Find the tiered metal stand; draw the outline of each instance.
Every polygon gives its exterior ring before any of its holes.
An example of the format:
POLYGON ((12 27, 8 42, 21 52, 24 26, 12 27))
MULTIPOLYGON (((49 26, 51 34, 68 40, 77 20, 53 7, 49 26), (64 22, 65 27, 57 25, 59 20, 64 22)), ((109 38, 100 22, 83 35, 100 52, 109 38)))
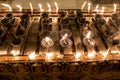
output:
POLYGON ((67 10, 62 10, 62 9, 57 12, 38 12, 40 11, 36 9, 35 8, 31 14, 31 9, 25 9, 24 8, 22 12, 20 12, 14 9, 12 12, 10 12, 6 10, 1 10, 0 15, 1 26, 0 37, 0 79, 3 80, 99 80, 119 80, 120 78, 120 53, 119 55, 120 46, 119 41, 120 43, 120 38, 118 38, 119 35, 119 11, 115 14, 118 18, 117 17, 113 17, 113 18, 111 16, 115 16, 110 12, 106 12, 103 14, 97 14, 96 16, 96 12, 90 12, 88 15, 88 12, 81 12, 83 11, 77 9, 67 10), (64 35, 62 35, 62 31, 66 31, 67 37, 64 35), (67 34, 67 30, 69 32, 70 30, 71 34, 72 35, 67 34), (87 37, 89 30, 91 34, 87 37), (118 22, 115 22, 114 18, 118 20, 118 22), (47 43, 46 37, 49 38, 47 43), (8 17, 5 15, 9 13, 8 17), (49 40, 51 40, 54 42, 49 42, 49 40), (66 39, 62 41, 61 40, 61 39, 66 39), (12 17, 10 16, 13 15, 12 17), (43 41, 46 40, 45 42, 43 41))

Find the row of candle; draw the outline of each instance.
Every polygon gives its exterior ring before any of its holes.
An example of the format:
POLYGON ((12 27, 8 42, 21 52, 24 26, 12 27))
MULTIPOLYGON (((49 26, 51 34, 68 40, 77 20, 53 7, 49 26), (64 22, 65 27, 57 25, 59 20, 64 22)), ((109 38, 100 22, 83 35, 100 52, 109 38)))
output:
MULTIPOLYGON (((9 4, 1 3, 1 5, 8 8, 10 12, 12 12, 12 8, 9 4)), ((55 8, 55 12, 58 12, 59 7, 58 6, 57 2, 54 2, 55 8)), ((38 5, 40 9, 41 12, 44 12, 45 10, 44 8, 43 10, 42 4, 38 3, 40 4, 38 5)), ((48 2, 47 4, 48 8, 47 11, 50 12, 52 11, 51 6, 48 2)), ((22 9, 22 6, 20 5, 16 5, 16 6, 19 10, 21 13, 22 9)), ((29 4, 31 11, 32 14, 33 12, 33 6, 31 2, 29 4)))
MULTIPOLYGON (((81 9, 83 12, 84 8, 86 5, 87 4, 87 9, 88 9, 88 15, 91 11, 92 4, 90 2, 84 1, 83 5, 81 6, 81 9), (88 4, 87 3, 88 3, 88 4)), ((101 10, 99 10, 99 5, 96 5, 95 9, 93 10, 98 13, 100 12, 101 14, 103 14, 105 10, 105 7, 103 6, 101 10)), ((12 9, 11 6, 9 4, 1 3, 1 5, 7 7, 11 13, 12 12, 12 9)), ((58 12, 59 9, 57 2, 54 2, 54 5, 55 5, 55 12, 58 12)), ((48 9, 47 10, 48 12, 51 12, 53 10, 51 9, 51 5, 49 3, 47 3, 48 9)), ((43 9, 42 4, 39 3, 38 6, 39 6, 41 12, 44 12, 45 11, 45 9, 43 9)), ((114 3, 113 6, 115 8, 113 9, 113 13, 116 13, 116 10, 117 10, 117 4, 114 3)), ((22 6, 21 5, 16 5, 17 8, 19 8, 20 13, 22 11, 22 6)), ((33 6, 31 2, 29 4, 31 10, 31 13, 33 13, 33 6)))
MULTIPOLYGON (((91 37, 93 37, 92 33, 89 29, 88 31, 88 28, 83 31, 84 39, 83 37, 83 42, 87 47, 91 47, 92 49, 92 52, 90 53, 88 53, 88 58, 90 59, 94 58, 96 54, 93 48, 92 47, 94 47, 95 43, 95 40, 91 37)), ((61 37, 60 42, 60 43, 62 47, 66 47, 66 45, 72 46, 70 45, 71 43, 72 43, 70 39, 68 38, 71 36, 71 32, 68 30, 64 30, 60 32, 61 37), (69 42, 66 42, 67 41, 69 42), (69 43, 70 41, 70 44, 69 43)), ((46 48, 52 47, 54 44, 53 39, 52 41, 52 37, 51 39, 48 35, 47 37, 44 37, 41 42, 42 46, 46 48)), ((49 53, 51 52, 47 53, 46 54, 47 59, 51 59, 56 56, 53 55, 53 53, 49 53)), ((82 54, 83 53, 78 52, 80 53, 76 53, 75 56, 76 59, 80 59, 82 54)), ((101 53, 102 56, 103 54, 103 58, 106 58, 109 52, 109 48, 106 52, 105 50, 105 53, 101 53)), ((34 53, 33 53, 30 55, 30 59, 32 54, 32 57, 35 57, 37 55, 34 53)))

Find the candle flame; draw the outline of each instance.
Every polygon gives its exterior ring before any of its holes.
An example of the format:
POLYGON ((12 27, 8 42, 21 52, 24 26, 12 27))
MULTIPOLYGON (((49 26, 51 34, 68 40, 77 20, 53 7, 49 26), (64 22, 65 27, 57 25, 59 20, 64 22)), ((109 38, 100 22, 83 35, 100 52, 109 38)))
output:
POLYGON ((88 53, 88 58, 92 59, 93 58, 94 58, 96 53, 95 52, 93 49, 92 52, 88 53))
POLYGON ((113 13, 116 13, 117 6, 114 2, 114 9, 113 13))
POLYGON ((87 3, 87 1, 84 1, 83 5, 82 5, 81 9, 82 11, 87 3))
POLYGON ((102 55, 104 59, 106 59, 108 54, 109 54, 109 48, 107 51, 103 52, 101 52, 102 55))
POLYGON ((12 50, 11 53, 13 56, 16 56, 20 54, 19 51, 15 50, 12 50))
POLYGON ((54 2, 56 8, 56 12, 58 12, 58 8, 59 10, 57 2, 54 2))
POLYGON ((32 15, 33 13, 33 7, 31 1, 29 4, 31 11, 32 15))
POLYGON ((9 8, 9 11, 12 11, 12 9, 10 5, 8 4, 2 3, 1 5, 6 7, 9 8))
POLYGON ((91 7, 91 3, 88 3, 88 13, 90 13, 91 7))
POLYGON ((47 53, 46 55, 46 59, 49 60, 51 60, 53 58, 53 54, 51 53, 47 53))
POLYGON ((88 31, 88 34, 87 32, 86 38, 90 38, 91 32, 92 31, 88 31))
POLYGON ((46 37, 45 40, 47 42, 49 42, 50 38, 48 37, 46 37))
POLYGON ((47 3, 49 13, 51 11, 51 7, 49 3, 47 3))
POLYGON ((102 7, 101 14, 104 14, 105 8, 106 7, 102 7))
POLYGON ((79 52, 75 54, 75 58, 78 59, 80 58, 82 54, 79 52))
POLYGON ((37 55, 36 56, 35 52, 31 52, 33 53, 29 54, 29 56, 27 56, 31 59, 34 59, 37 55))
POLYGON ((61 38, 64 39, 69 35, 67 33, 61 38))
POLYGON ((39 3, 39 7, 41 12, 43 12, 45 10, 41 7, 43 6, 39 3))
POLYGON ((94 12, 95 10, 98 14, 99 9, 98 11, 99 5, 96 5, 94 12))
POLYGON ((16 5, 17 9, 18 7, 20 12, 22 11, 22 6, 20 5, 16 5))

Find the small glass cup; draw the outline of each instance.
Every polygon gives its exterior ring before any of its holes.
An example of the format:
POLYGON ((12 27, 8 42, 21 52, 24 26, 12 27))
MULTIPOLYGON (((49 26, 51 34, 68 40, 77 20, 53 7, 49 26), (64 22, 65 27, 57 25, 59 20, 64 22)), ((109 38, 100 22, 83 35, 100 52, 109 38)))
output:
POLYGON ((52 47, 54 44, 53 40, 49 37, 44 37, 41 42, 41 45, 46 48, 52 47))
POLYGON ((73 43, 72 40, 71 40, 68 38, 64 38, 63 40, 63 37, 60 41, 60 45, 64 48, 66 48, 71 47, 73 43))

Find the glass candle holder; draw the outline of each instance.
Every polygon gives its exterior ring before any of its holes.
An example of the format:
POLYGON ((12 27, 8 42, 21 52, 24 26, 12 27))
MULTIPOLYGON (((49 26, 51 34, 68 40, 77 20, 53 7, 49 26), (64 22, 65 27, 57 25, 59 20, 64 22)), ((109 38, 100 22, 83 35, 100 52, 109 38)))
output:
POLYGON ((41 44, 43 47, 48 48, 53 46, 54 44, 53 40, 49 37, 46 37, 42 39, 41 44))
POLYGON ((24 14, 19 18, 21 19, 20 24, 20 25, 25 27, 25 28, 29 25, 30 21, 30 18, 28 14, 24 14))
POLYGON ((85 38, 84 37, 83 42, 87 47, 93 47, 95 44, 95 40, 92 38, 85 38))
POLYGON ((11 13, 7 13, 9 14, 6 14, 5 18, 9 20, 9 23, 12 23, 15 19, 13 14, 11 13))
POLYGON ((24 36, 25 32, 25 28, 23 27, 19 27, 21 28, 16 31, 16 36, 22 36, 20 37, 24 36))
POLYGON ((11 44, 13 47, 17 47, 21 45, 23 41, 21 40, 23 39, 18 38, 17 39, 13 39, 11 43, 11 44))
POLYGON ((70 30, 66 29, 60 31, 60 36, 62 37, 66 35, 68 35, 65 37, 71 37, 72 33, 70 30))
POLYGON ((63 27, 68 27, 70 25, 70 21, 66 18, 61 20, 61 25, 65 26, 63 27))
POLYGON ((72 46, 73 42, 68 38, 63 38, 60 40, 60 44, 63 48, 67 48, 72 46))

